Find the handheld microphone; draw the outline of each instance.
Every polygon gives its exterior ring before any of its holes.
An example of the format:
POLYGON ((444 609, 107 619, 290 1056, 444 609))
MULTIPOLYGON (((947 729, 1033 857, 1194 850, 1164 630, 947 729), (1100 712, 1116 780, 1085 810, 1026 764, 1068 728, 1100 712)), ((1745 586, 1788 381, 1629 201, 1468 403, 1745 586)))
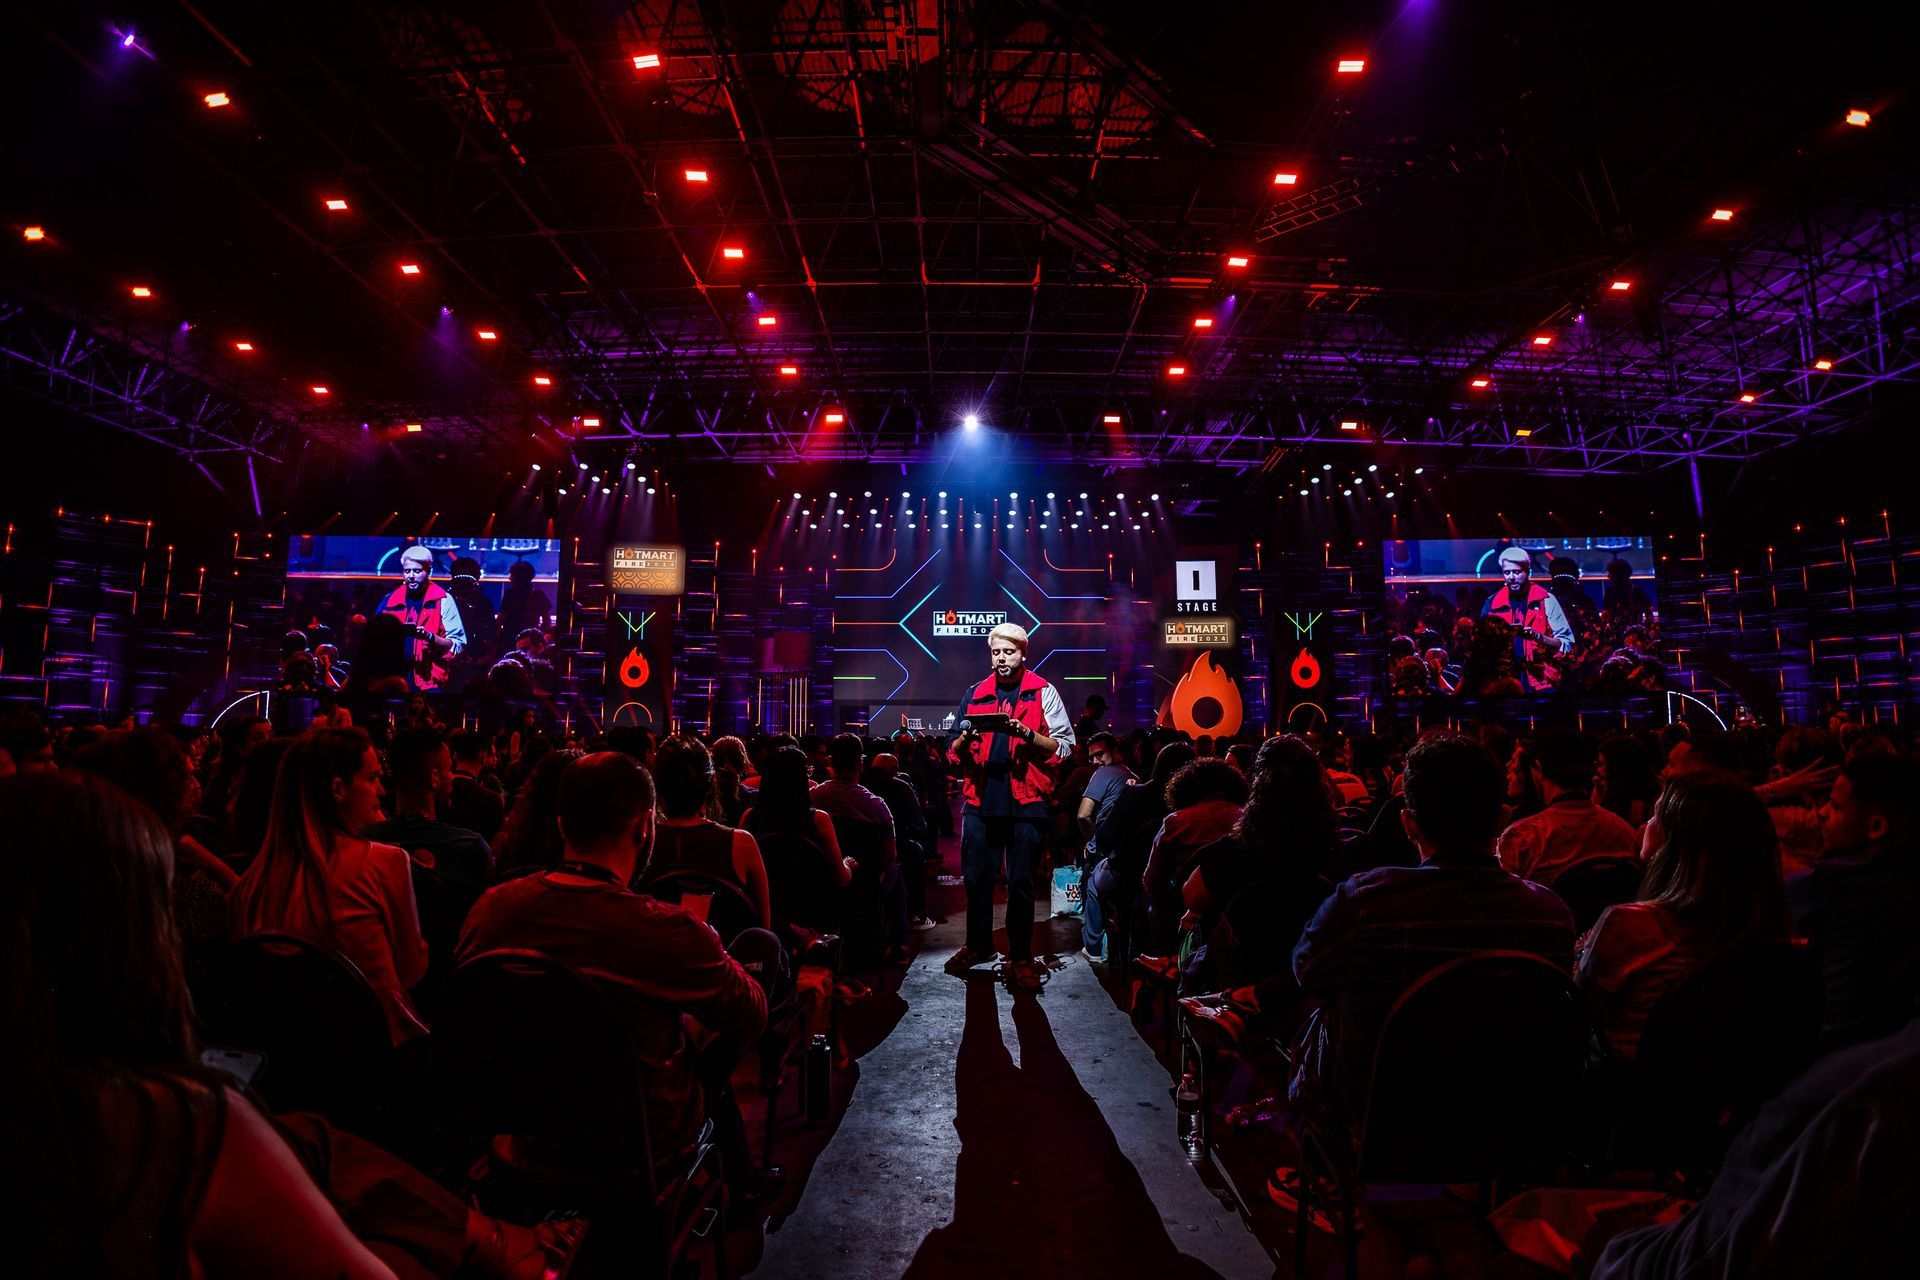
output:
POLYGON ((971 719, 963 718, 958 722, 957 729, 963 735, 972 731, 971 719))

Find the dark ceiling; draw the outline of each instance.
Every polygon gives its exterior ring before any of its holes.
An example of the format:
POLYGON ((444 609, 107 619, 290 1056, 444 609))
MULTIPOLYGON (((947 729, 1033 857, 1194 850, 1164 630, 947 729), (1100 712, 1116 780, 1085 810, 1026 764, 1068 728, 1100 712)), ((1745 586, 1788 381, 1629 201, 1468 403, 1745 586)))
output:
POLYGON ((9 387, 178 449, 206 468, 282 464, 308 449, 430 451, 495 466, 565 448, 633 449, 651 461, 927 460, 969 410, 1042 461, 1195 463, 1276 474, 1312 451, 1387 440, 1468 467, 1616 474, 1731 461, 1898 412, 1920 389, 1912 33, 1872 5, 1769 23, 1758 10, 1681 5, 1160 3, 518 0, 435 7, 215 2, 101 9, 80 2, 9 20, 5 273, 0 332, 9 387))

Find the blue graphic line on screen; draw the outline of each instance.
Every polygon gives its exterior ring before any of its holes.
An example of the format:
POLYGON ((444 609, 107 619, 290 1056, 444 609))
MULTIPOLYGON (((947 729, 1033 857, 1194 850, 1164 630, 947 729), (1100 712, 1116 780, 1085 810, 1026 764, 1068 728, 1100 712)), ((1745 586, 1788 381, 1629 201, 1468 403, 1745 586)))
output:
MULTIPOLYGON (((1105 648, 1060 648, 1049 650, 1031 669, 1036 673, 1047 660, 1058 653, 1108 653, 1105 648)), ((1107 677, 1092 677, 1104 681, 1107 677)), ((1078 677, 1065 677, 1062 679, 1075 679, 1078 677)))
MULTIPOLYGON (((910 678, 910 670, 891 650, 880 648, 876 649, 866 648, 856 649, 844 648, 838 650, 839 653, 877 653, 884 654, 901 668, 902 679, 878 706, 868 709, 869 721, 888 705, 893 697, 903 689, 910 678)), ((869 679, 873 677, 836 677, 834 679, 851 678, 858 679, 863 678, 869 679)))
POLYGON ((1002 589, 1032 620, 1032 626, 1028 628, 1029 636, 1038 631, 1043 625, 1038 616, 1002 583, 1002 589))
POLYGON ((631 639, 636 637, 643 638, 646 625, 655 617, 657 613, 647 613, 642 615, 637 625, 629 613, 622 611, 616 614, 627 627, 627 637, 631 639))
POLYGON ((1000 554, 1008 560, 1040 593, 1044 597, 1050 600, 1106 600, 1105 596, 1101 595, 1083 596, 1056 596, 1046 591, 1027 572, 1004 548, 1000 548, 1000 554))
POLYGON ((922 571, 941 553, 937 548, 925 561, 903 580, 899 587, 889 594, 883 595, 841 595, 837 598, 843 600, 877 600, 892 599, 898 596, 913 579, 922 571))
POLYGON ((907 614, 897 621, 898 625, 918 647, 937 663, 939 660, 913 632, 906 624, 938 590, 941 584, 937 583, 925 596, 908 610, 907 614))

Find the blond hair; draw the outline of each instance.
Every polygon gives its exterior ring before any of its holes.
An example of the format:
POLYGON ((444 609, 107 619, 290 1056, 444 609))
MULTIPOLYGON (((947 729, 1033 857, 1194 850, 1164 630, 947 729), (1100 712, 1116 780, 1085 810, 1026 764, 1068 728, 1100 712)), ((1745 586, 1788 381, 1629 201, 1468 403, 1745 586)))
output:
POLYGON ((1028 632, 1016 623, 1004 622, 994 627, 988 634, 989 643, 996 639, 1004 639, 1015 645, 1024 655, 1027 651, 1029 644, 1028 632))

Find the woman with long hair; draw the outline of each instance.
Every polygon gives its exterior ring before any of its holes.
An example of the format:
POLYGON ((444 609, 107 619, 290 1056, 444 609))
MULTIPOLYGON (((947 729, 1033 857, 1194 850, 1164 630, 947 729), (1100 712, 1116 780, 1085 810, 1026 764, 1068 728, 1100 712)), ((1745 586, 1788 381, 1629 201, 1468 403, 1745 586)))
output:
POLYGON ((425 975, 429 956, 420 928, 408 854, 397 847, 373 842, 357 834, 381 819, 381 763, 364 730, 329 728, 310 732, 290 744, 278 769, 266 840, 230 897, 235 937, 261 932, 286 932, 338 950, 360 968, 384 1006, 395 1044, 427 1031, 406 992, 425 975))
POLYGON ((788 834, 813 843, 823 854, 831 880, 841 889, 851 882, 854 862, 843 856, 830 816, 812 805, 808 756, 798 746, 781 746, 768 759, 754 805, 742 815, 741 826, 764 844, 766 836, 788 834))
POLYGON ((495 847, 496 879, 507 879, 557 867, 565 851, 558 823, 558 796, 561 778, 568 766, 586 754, 578 749, 555 749, 546 752, 531 770, 507 818, 503 836, 495 847))
POLYGON ((1715 770, 1699 770, 1670 779, 1648 825, 1649 862, 1637 901, 1604 910, 1582 947, 1574 978, 1587 994, 1597 1032, 1616 1056, 1630 1060, 1636 1052, 1642 1027, 1655 1003, 1708 960, 1734 947, 1789 937, 1789 921, 1775 830, 1764 804, 1741 779, 1715 770))

